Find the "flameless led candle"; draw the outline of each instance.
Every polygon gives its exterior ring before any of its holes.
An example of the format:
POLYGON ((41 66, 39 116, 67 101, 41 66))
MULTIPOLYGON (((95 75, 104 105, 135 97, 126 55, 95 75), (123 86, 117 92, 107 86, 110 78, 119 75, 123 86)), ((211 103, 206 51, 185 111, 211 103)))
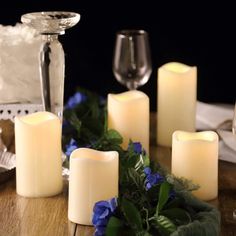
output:
POLYGON ((172 154, 172 173, 177 176, 186 178, 193 181, 193 183, 197 184, 201 187, 199 189, 193 192, 194 195, 203 200, 210 200, 216 198, 218 194, 218 136, 215 132, 211 131, 198 132, 194 133, 181 131, 175 131, 173 135, 172 154))
POLYGON ((70 221, 80 224, 87 225, 91 225, 93 209, 95 203, 102 200, 108 200, 114 197, 118 197, 118 152, 114 151, 110 151, 104 152, 86 148, 79 148, 72 152, 70 159, 70 166, 69 189, 69 196, 68 217, 70 221))
POLYGON ((61 142, 61 122, 57 116, 48 112, 38 112, 28 115, 15 118, 15 134, 16 156, 16 189, 18 194, 27 197, 46 197, 56 195, 62 191, 62 162, 61 155, 62 157, 61 142))
POLYGON ((146 151, 149 152, 149 114, 150 110, 149 105, 149 100, 148 96, 144 93, 140 91, 135 90, 131 90, 123 93, 117 94, 108 94, 108 128, 117 130, 121 134, 123 138, 123 142, 122 147, 126 149, 128 145, 130 138, 134 142, 140 142, 146 151))
POLYGON ((188 66, 180 63, 175 62, 171 62, 164 65, 158 69, 158 73, 157 112, 157 144, 165 146, 171 146, 172 139, 172 135, 175 130, 183 130, 191 132, 195 132, 196 106, 196 97, 197 75, 197 68, 188 66))

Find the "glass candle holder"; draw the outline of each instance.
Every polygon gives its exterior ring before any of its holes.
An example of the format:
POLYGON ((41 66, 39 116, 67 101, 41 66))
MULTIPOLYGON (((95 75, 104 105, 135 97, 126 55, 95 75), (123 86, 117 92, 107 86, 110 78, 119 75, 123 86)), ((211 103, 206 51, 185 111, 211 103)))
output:
POLYGON ((37 30, 41 36, 42 41, 42 45, 39 54, 39 68, 41 87, 41 91, 42 103, 45 111, 51 112, 55 114, 62 120, 63 112, 64 83, 64 69, 65 65, 64 58, 64 52, 63 48, 61 44, 58 40, 58 35, 64 34, 66 29, 68 29, 72 27, 78 23, 80 19, 80 14, 72 12, 56 11, 50 11, 48 12, 39 12, 29 13, 22 15, 21 19, 22 23, 27 25, 37 30))

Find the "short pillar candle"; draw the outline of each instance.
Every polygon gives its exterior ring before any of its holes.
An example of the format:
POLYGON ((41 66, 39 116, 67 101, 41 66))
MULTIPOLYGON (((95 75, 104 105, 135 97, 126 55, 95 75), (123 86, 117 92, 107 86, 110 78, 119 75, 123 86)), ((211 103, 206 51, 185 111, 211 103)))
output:
POLYGON ((62 164, 61 133, 61 122, 57 116, 48 112, 38 112, 28 115, 15 118, 15 134, 16 156, 16 190, 19 195, 27 197, 46 197, 58 194, 62 191, 63 182, 62 181, 62 164))
POLYGON ((134 142, 140 142, 148 154, 149 152, 149 116, 150 111, 149 104, 149 97, 145 93, 135 90, 130 91, 118 94, 108 94, 108 128, 117 130, 122 136, 123 140, 122 147, 126 149, 128 146, 130 139, 134 142))
POLYGON ((158 69, 158 76, 157 99, 157 142, 159 145, 171 147, 172 137, 173 132, 177 130, 184 130, 190 132, 195 132, 196 106, 197 77, 197 68, 188 66, 184 64, 175 62, 171 62, 164 65, 158 69))
POLYGON ((110 151, 104 152, 91 149, 87 148, 79 148, 72 152, 70 159, 69 195, 68 212, 68 217, 70 221, 80 224, 85 225, 92 225, 92 218, 93 208, 96 202, 103 200, 108 200, 115 197, 118 197, 118 152, 114 151, 110 151))
POLYGON ((194 195, 202 200, 208 201, 213 199, 217 197, 218 193, 218 136, 215 132, 211 131, 195 132, 196 133, 180 131, 175 131, 173 135, 172 152, 172 173, 179 177, 183 177, 190 180, 195 184, 200 186, 199 190, 193 191, 194 195))

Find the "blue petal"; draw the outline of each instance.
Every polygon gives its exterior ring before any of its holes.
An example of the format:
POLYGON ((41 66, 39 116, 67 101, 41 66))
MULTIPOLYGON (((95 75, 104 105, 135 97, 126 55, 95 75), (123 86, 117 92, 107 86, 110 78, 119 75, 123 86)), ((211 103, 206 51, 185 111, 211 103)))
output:
POLYGON ((113 199, 109 200, 110 209, 112 213, 116 210, 118 204, 117 203, 117 199, 115 198, 111 198, 113 199))
POLYGON ((146 189, 148 190, 153 186, 151 184, 147 182, 146 185, 146 189))
POLYGON ((94 214, 93 212, 92 223, 93 225, 97 225, 97 224, 99 220, 99 215, 98 214, 94 214))
POLYGON ((156 183, 159 183, 164 181, 164 177, 157 173, 155 174, 154 174, 156 178, 156 183))
POLYGON ((70 97, 66 105, 66 108, 72 109, 76 106, 82 102, 86 100, 86 96, 83 94, 79 92, 77 92, 71 97, 70 97))
POLYGON ((97 227, 96 228, 96 232, 95 230, 94 236, 104 236, 105 234, 106 227, 104 226, 99 226, 97 227))
POLYGON ((99 215, 103 214, 103 212, 108 208, 101 206, 95 206, 93 209, 94 214, 98 214, 99 215))
POLYGON ((134 150, 137 154, 141 154, 142 152, 142 147, 141 143, 137 142, 135 142, 133 143, 134 149, 134 150))
POLYGON ((101 214, 99 218, 102 219, 103 219, 109 215, 110 211, 109 209, 105 209, 102 214, 101 214))
POLYGON ((101 219, 100 219, 96 222, 97 223, 93 225, 97 227, 98 226, 103 226, 107 225, 108 222, 110 217, 105 218, 101 219))
POLYGON ((95 203, 94 208, 96 208, 99 207, 97 208, 102 207, 109 208, 109 203, 106 201, 99 201, 95 203))
POLYGON ((151 171, 150 167, 145 167, 144 169, 144 173, 147 175, 151 174, 151 171))
POLYGON ((69 144, 67 145, 66 146, 66 150, 65 154, 68 156, 70 156, 70 155, 74 150, 78 148, 78 146, 77 142, 73 139, 71 139, 69 144))
POLYGON ((155 175, 151 174, 147 176, 147 180, 152 186, 156 184, 157 184, 157 180, 155 175))

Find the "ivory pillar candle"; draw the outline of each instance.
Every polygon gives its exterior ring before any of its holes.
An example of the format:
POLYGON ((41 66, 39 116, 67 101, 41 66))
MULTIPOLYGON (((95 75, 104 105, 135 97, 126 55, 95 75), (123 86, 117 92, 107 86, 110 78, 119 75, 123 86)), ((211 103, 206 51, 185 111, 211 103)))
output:
POLYGON ((175 62, 171 62, 164 65, 158 69, 158 73, 157 112, 157 144, 165 146, 171 146, 172 139, 172 135, 175 130, 183 130, 191 132, 195 132, 196 102, 197 71, 197 67, 192 67, 179 63, 175 62))
POLYGON ((173 135, 172 154, 172 173, 177 176, 182 177, 189 179, 193 181, 193 183, 197 184, 201 187, 199 189, 193 192, 194 195, 203 200, 210 200, 216 198, 218 194, 218 136, 215 132, 211 131, 198 132, 194 133, 181 131, 175 131, 173 135))
POLYGON ((93 209, 95 203, 102 200, 107 200, 118 196, 118 152, 114 151, 110 151, 104 152, 86 148, 79 148, 72 152, 70 159, 70 167, 69 190, 69 196, 68 217, 70 221, 80 224, 87 225, 91 225, 93 209))
POLYGON ((135 142, 140 142, 148 154, 149 152, 149 114, 150 110, 149 105, 149 98, 145 93, 135 90, 130 91, 118 94, 108 94, 108 128, 117 130, 121 134, 123 138, 123 142, 122 147, 126 149, 128 145, 130 139, 135 142))
POLYGON ((61 139, 61 122, 57 116, 48 112, 39 112, 28 115, 15 118, 15 134, 16 156, 16 189, 18 194, 27 197, 46 197, 55 195, 61 192, 63 184, 62 180, 61 139))

